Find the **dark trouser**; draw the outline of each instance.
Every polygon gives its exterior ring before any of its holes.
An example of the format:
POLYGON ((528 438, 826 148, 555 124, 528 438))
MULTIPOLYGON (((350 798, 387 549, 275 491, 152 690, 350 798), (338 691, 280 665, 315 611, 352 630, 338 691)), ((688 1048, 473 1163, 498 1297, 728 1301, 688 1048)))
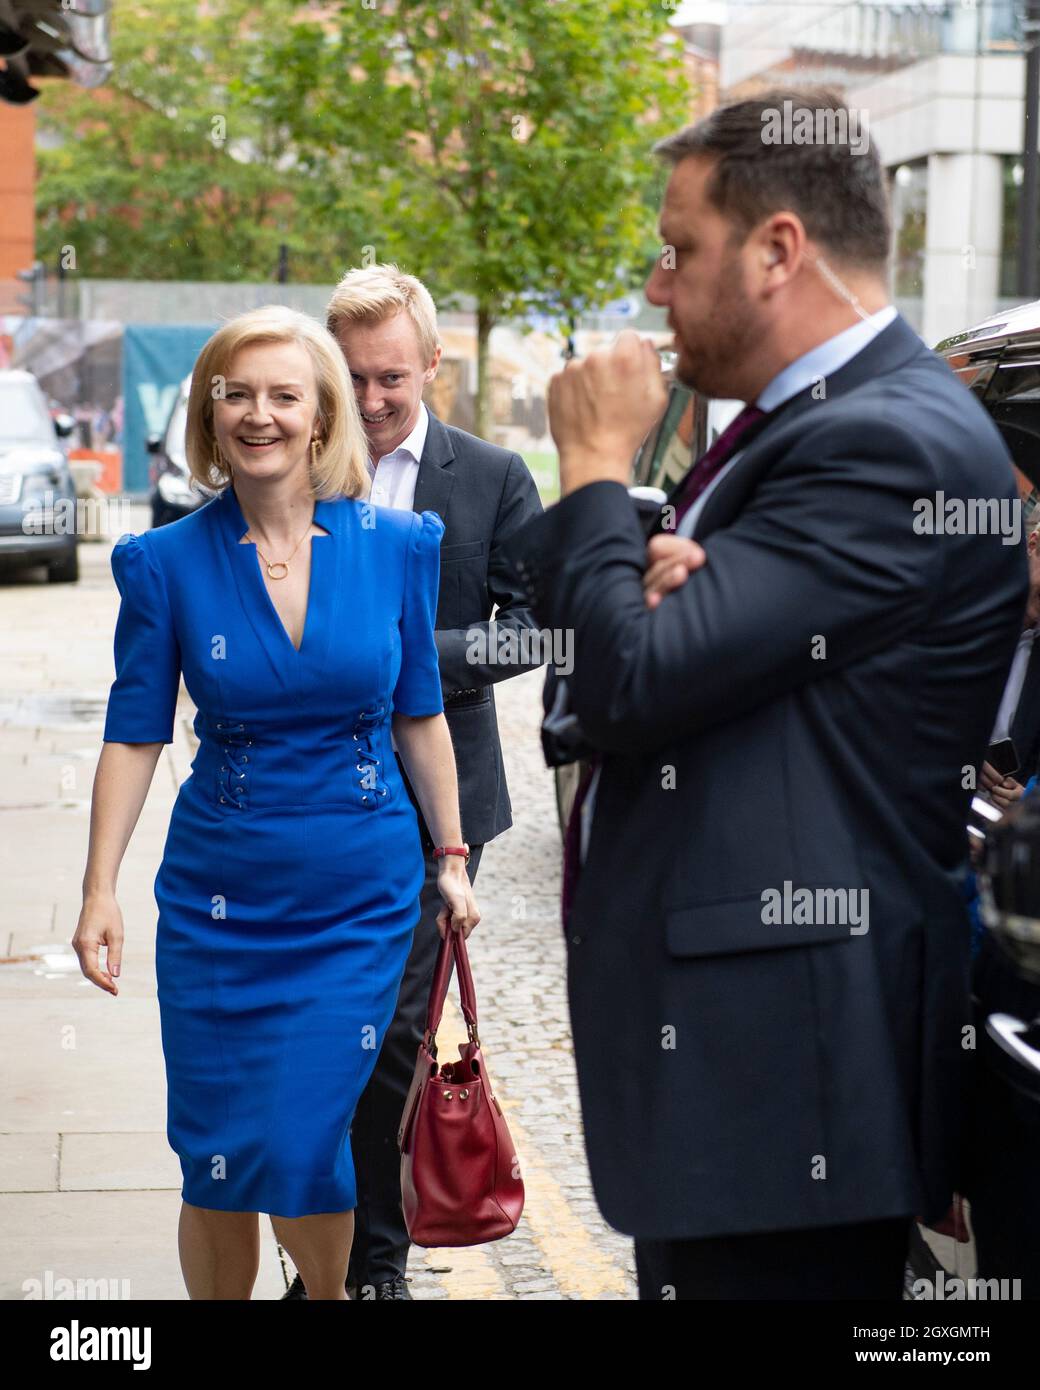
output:
MULTIPOLYGON (((375 1069, 359 1101, 351 1127, 351 1143, 357 1182, 357 1205, 355 1211, 355 1232, 348 1273, 348 1284, 364 1286, 384 1283, 405 1274, 410 1244, 401 1209, 400 1166, 397 1133, 424 1029, 430 988, 441 938, 435 921, 444 902, 437 889, 437 862, 426 852, 426 876, 420 895, 420 915, 402 980, 394 1017, 385 1035, 375 1069)), ((468 872, 471 883, 475 880, 483 845, 471 845, 468 872)))
POLYGON ((986 1032, 986 1019, 990 1013, 1007 1012, 1027 1023, 1040 1014, 1040 986, 1024 981, 987 935, 974 969, 976 1045, 971 1136, 972 1171, 966 1184, 977 1256, 977 1278, 1021 1280, 1021 1299, 1040 1300, 1040 1079, 1007 1056, 986 1032))
POLYGON ((911 1217, 840 1226, 673 1241, 634 1241, 640 1300, 793 1300, 860 1299, 901 1300, 911 1217))

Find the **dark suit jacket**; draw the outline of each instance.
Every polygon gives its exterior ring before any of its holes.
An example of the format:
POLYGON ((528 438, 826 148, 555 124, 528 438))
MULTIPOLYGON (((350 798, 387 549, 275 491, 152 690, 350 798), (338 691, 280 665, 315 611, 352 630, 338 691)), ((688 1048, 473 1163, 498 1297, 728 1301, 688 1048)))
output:
POLYGON ((646 1238, 682 1238, 856 1222, 914 1213, 933 1219, 948 1208, 957 1160, 963 1026, 969 1023, 969 930, 957 882, 966 855, 964 766, 981 764, 1017 639, 1028 585, 1024 547, 1003 545, 999 535, 917 534, 914 503, 923 498, 1017 497, 1007 451, 985 411, 900 318, 827 382, 825 401, 804 392, 761 431, 709 499, 696 526, 708 563, 651 613, 644 605, 645 538, 623 485, 602 481, 577 490, 516 534, 510 546, 541 624, 574 628, 571 705, 604 759, 589 847, 567 927, 569 994, 590 1170, 602 1212, 616 1228, 646 1238), (775 924, 768 909, 785 887, 840 891, 812 899, 813 926, 785 906, 775 924), (867 904, 869 930, 853 932, 850 918, 867 904))
POLYGON ((1022 687, 1009 732, 1019 757, 1020 765, 1016 778, 1023 785, 1037 772, 1040 761, 1040 639, 1034 641, 1030 654, 1022 687))
MULTIPOLYGON (((446 715, 456 759, 463 838, 472 844, 484 843, 511 826, 511 808, 502 758, 492 685, 542 663, 540 658, 512 663, 470 663, 476 633, 489 634, 489 621, 495 604, 497 634, 537 627, 516 580, 502 561, 502 543, 518 526, 543 513, 534 480, 520 456, 443 423, 432 412, 416 483, 413 511, 434 510, 444 520, 436 635, 446 715)), ((428 844, 429 835, 420 812, 421 833, 428 844)), ((417 801, 405 775, 405 785, 418 812, 417 801)), ((488 644, 488 655, 508 649, 488 644)))

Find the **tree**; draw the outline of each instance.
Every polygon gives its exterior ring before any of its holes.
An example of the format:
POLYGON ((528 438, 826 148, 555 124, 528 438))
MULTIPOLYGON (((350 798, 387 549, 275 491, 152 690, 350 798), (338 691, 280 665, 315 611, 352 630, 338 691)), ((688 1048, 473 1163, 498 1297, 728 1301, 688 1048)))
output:
POLYGON ((354 0, 323 11, 321 21, 296 23, 271 32, 257 69, 241 73, 235 93, 263 107, 274 128, 291 131, 298 164, 313 180, 312 192, 329 220, 362 222, 361 260, 396 260, 425 281, 441 305, 467 300, 475 305, 478 346, 477 433, 487 434, 489 422, 488 338, 496 321, 538 311, 564 323, 617 297, 641 277, 654 246, 654 223, 647 186, 662 177, 650 150, 653 139, 681 124, 691 101, 678 41, 668 27, 669 8, 637 5, 624 0, 402 0, 354 0))
POLYGON ((352 243, 350 218, 331 229, 314 211, 308 179, 295 168, 291 135, 269 121, 263 106, 244 94, 239 74, 254 71, 268 30, 285 23, 294 8, 279 0, 222 0, 218 6, 202 7, 197 0, 144 0, 143 4, 119 8, 113 28, 113 72, 106 87, 86 92, 67 83, 46 84, 38 106, 41 132, 37 202, 39 255, 54 265, 62 248, 72 246, 79 273, 123 278, 212 280, 273 279, 282 242, 290 246, 296 272, 303 258, 326 279, 329 259, 346 251, 352 243))

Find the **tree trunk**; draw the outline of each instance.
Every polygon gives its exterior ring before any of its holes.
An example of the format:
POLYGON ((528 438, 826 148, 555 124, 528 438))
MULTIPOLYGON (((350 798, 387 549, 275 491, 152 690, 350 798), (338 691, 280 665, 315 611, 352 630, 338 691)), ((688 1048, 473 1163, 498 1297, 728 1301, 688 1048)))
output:
POLYGON ((474 433, 482 439, 490 440, 493 425, 491 403, 490 356, 490 335, 495 322, 490 310, 482 306, 477 309, 477 388, 475 404, 474 433))

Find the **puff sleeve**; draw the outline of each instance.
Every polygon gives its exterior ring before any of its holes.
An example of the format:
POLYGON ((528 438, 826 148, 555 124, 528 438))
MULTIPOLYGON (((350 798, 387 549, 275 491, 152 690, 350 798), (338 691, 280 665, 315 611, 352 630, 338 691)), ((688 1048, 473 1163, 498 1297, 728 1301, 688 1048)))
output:
POLYGON ((167 743, 173 740, 174 716, 180 677, 180 654, 165 583, 157 558, 143 537, 128 534, 120 538, 112 550, 111 567, 121 600, 114 638, 116 678, 110 689, 103 740, 128 743, 167 743))
POLYGON ((434 715, 443 712, 444 706, 438 656, 434 635, 440 580, 440 544, 445 528, 440 516, 431 510, 414 515, 407 543, 400 629, 402 654, 400 671, 393 694, 393 705, 396 712, 412 716, 434 715))

